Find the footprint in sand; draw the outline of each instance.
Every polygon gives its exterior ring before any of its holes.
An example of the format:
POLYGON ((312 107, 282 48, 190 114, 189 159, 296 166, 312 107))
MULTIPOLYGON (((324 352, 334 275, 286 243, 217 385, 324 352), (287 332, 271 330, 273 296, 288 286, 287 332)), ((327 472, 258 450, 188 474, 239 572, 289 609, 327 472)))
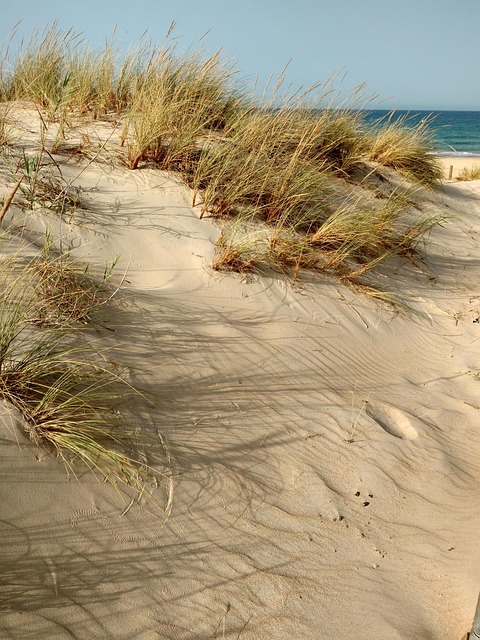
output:
POLYGON ((366 406, 366 413, 385 431, 396 438, 412 440, 418 438, 418 432, 412 424, 406 414, 396 407, 382 403, 368 403, 366 406))

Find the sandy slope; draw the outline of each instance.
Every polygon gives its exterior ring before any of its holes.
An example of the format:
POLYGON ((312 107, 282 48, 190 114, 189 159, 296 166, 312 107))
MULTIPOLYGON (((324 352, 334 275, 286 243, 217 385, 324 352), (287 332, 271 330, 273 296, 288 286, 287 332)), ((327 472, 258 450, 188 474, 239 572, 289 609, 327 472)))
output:
MULTIPOLYGON (((88 474, 69 479, 59 461, 32 446, 23 435, 19 419, 4 408, 0 439, 1 478, 0 637, 18 640, 94 640, 306 639, 459 640, 470 626, 479 588, 480 382, 467 372, 478 370, 480 335, 479 183, 450 184, 437 194, 419 194, 422 204, 452 216, 433 233, 427 259, 420 270, 401 264, 394 280, 382 275, 387 286, 395 286, 410 303, 411 312, 398 314, 330 280, 306 275, 296 284, 282 278, 216 274, 209 268, 219 230, 189 206, 190 195, 170 177, 147 168, 136 172, 95 162, 76 179, 88 208, 62 223, 47 211, 34 211, 25 222, 24 238, 34 242, 47 227, 74 246, 76 254, 99 264, 120 254, 119 272, 128 268, 121 306, 95 330, 102 341, 115 347, 118 359, 130 366, 132 380, 152 393, 152 407, 143 414, 145 429, 162 435, 168 445, 173 482, 173 508, 165 515, 143 502, 122 515, 126 503, 111 489, 88 474)), ((144 451, 150 464, 167 464, 160 447, 144 451)), ((168 480, 152 492, 158 500, 167 500, 168 480)), ((77 175, 79 164, 62 167, 65 177, 77 175)))

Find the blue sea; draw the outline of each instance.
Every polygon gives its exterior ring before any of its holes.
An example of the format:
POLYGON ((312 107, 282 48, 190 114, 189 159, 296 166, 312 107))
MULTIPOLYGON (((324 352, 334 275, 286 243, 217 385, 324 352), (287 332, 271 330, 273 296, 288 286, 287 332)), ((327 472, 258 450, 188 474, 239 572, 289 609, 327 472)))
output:
MULTIPOLYGON (((393 119, 407 115, 407 122, 415 123, 427 118, 431 121, 430 127, 434 132, 435 151, 437 155, 480 157, 480 111, 399 111, 394 112, 393 119)), ((373 122, 388 115, 390 111, 378 110, 371 110, 366 113, 366 119, 373 122)))

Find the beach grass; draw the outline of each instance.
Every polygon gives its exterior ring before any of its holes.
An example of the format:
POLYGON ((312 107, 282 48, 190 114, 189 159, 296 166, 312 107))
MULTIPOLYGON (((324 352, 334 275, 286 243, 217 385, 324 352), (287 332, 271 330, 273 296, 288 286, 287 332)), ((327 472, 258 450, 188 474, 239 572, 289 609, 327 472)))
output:
POLYGON ((60 99, 62 83, 68 73, 64 66, 65 54, 78 38, 71 29, 62 31, 54 24, 43 32, 34 31, 28 40, 22 42, 13 64, 8 60, 3 63, 2 68, 3 72, 2 77, 3 86, 2 93, 4 100, 12 101, 29 99, 43 108, 54 108, 60 99))
POLYGON ((147 67, 137 80, 136 87, 126 111, 124 137, 129 167, 134 170, 142 160, 154 162, 164 169, 184 170, 188 173, 198 153, 198 142, 205 131, 221 129, 234 100, 227 92, 228 83, 233 71, 217 54, 204 60, 196 55, 190 55, 178 60, 171 49, 153 50, 147 67))
MULTIPOLYGON (((330 80, 293 94, 283 88, 284 77, 281 73, 270 95, 261 97, 234 81, 239 74, 234 65, 224 61, 219 52, 206 57, 202 50, 179 54, 176 45, 166 40, 161 47, 144 41, 125 55, 111 40, 103 49, 93 50, 71 29, 61 31, 56 24, 41 33, 35 32, 14 58, 3 61, 1 95, 4 100, 31 100, 54 115, 65 109, 98 117, 114 114, 125 116, 125 137, 129 165, 135 169, 142 158, 151 159, 168 168, 178 162, 185 148, 187 157, 202 134, 208 131, 225 131, 226 135, 239 137, 242 131, 247 135, 263 129, 269 132, 271 148, 279 144, 283 153, 298 152, 300 144, 305 155, 314 161, 324 161, 334 168, 347 173, 362 158, 368 157, 406 171, 411 164, 411 177, 425 182, 438 180, 436 172, 426 168, 416 176, 431 142, 431 123, 428 119, 414 126, 404 117, 383 122, 377 135, 372 137, 359 105, 362 94, 359 90, 351 97, 351 106, 335 106, 330 80)), ((260 138, 260 145, 265 145, 265 132, 260 138)))
MULTIPOLYGON (((124 56, 112 41, 99 51, 92 50, 70 29, 61 32, 55 24, 42 34, 35 33, 14 59, 2 64, 2 96, 6 99, 29 99, 47 112, 43 128, 56 119, 61 137, 65 135, 71 113, 90 115, 93 119, 113 117, 122 128, 120 156, 130 169, 137 169, 145 163, 176 173, 193 191, 192 202, 203 215, 240 221, 234 234, 227 228, 218 243, 219 254, 213 267, 267 263, 296 264, 295 268, 326 269, 351 266, 357 275, 360 261, 363 271, 412 245, 413 227, 397 224, 409 208, 405 201, 392 209, 391 197, 385 205, 347 197, 359 166, 374 174, 379 165, 390 167, 413 182, 432 189, 441 183, 442 171, 431 152, 433 147, 432 121, 427 118, 414 125, 405 115, 394 119, 394 114, 373 126, 368 126, 359 105, 363 95, 362 87, 350 97, 350 104, 339 103, 332 89, 332 80, 293 93, 284 87, 284 73, 261 97, 239 85, 235 66, 223 60, 220 51, 207 57, 201 49, 179 54, 176 43, 167 39, 160 47, 144 41, 124 56), (269 249, 260 249, 255 228, 251 242, 237 230, 247 220, 271 226, 269 249), (240 243, 234 251, 250 255, 243 260, 233 258, 232 249, 240 243)), ((37 156, 24 156, 22 191, 31 205, 46 191, 58 191, 58 180, 40 181, 45 142, 37 156)), ((60 189, 61 198, 53 197, 52 201, 66 203, 67 194, 60 189)), ((368 192, 368 181, 356 186, 368 192)), ((416 232, 429 226, 421 223, 416 232)))
POLYGON ((40 255, 29 262, 28 266, 31 276, 31 281, 36 294, 34 303, 35 315, 33 321, 40 326, 50 326, 87 325, 93 321, 101 308, 109 304, 114 304, 114 299, 119 287, 110 286, 109 282, 113 275, 118 258, 106 265, 101 273, 93 274, 90 265, 85 265, 73 259, 69 253, 55 251, 50 235, 48 233, 40 255))
POLYGON ((152 474, 135 452, 137 433, 126 417, 126 404, 140 395, 128 381, 119 365, 85 333, 85 322, 90 319, 93 307, 103 304, 105 297, 99 302, 97 284, 87 283, 87 276, 69 264, 67 278, 63 266, 60 276, 58 259, 46 267, 49 257, 44 255, 40 260, 26 261, 17 256, 1 259, 0 331, 0 397, 21 413, 26 433, 36 444, 53 448, 71 471, 75 473, 74 458, 78 458, 116 487, 130 487, 139 492, 152 474))
POLYGON ((238 217, 224 227, 217 243, 217 255, 214 262, 214 269, 246 271, 267 267, 283 271, 290 270, 296 278, 302 269, 334 273, 342 280, 365 287, 360 278, 365 274, 393 256, 412 258, 416 252, 418 243, 422 241, 433 226, 441 222, 437 217, 426 214, 413 220, 404 195, 393 193, 390 197, 376 201, 365 202, 359 199, 347 200, 314 224, 310 219, 304 222, 297 220, 295 224, 280 218, 274 224, 262 223, 261 227, 250 224, 244 218, 238 217))
POLYGON ((480 165, 474 165, 470 167, 464 167, 459 173, 456 179, 459 181, 463 181, 480 180, 480 165))
POLYGON ((439 185, 443 177, 442 166, 432 154, 433 146, 433 119, 425 118, 414 124, 407 113, 395 119, 393 111, 387 118, 380 123, 374 137, 369 156, 373 160, 385 166, 391 167, 411 180, 417 182, 426 187, 434 187, 439 185))

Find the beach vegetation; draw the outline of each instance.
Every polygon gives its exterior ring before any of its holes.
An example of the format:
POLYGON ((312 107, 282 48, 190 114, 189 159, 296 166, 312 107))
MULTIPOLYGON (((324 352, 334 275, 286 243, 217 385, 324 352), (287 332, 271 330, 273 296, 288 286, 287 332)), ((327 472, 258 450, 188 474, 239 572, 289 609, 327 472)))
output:
POLYGON ((398 255, 412 260, 419 244, 432 227, 441 221, 436 217, 428 214, 418 218, 412 216, 402 194, 393 193, 390 197, 376 201, 365 202, 360 199, 348 199, 327 215, 312 223, 311 218, 306 221, 297 220, 295 224, 281 217, 272 224, 263 222, 261 227, 243 224, 241 218, 225 226, 217 243, 217 255, 214 262, 214 268, 242 271, 259 270, 262 266, 292 273, 295 278, 302 269, 333 273, 344 282, 362 286, 361 277, 388 259, 398 255))
POLYGON ((139 394, 106 351, 98 348, 84 332, 70 326, 71 319, 77 316, 76 302, 70 291, 62 293, 61 299, 43 301, 39 307, 37 286, 32 280, 32 269, 39 266, 14 258, 3 258, 1 273, 2 293, 0 299, 0 397, 21 413, 27 435, 37 444, 51 446, 70 469, 75 472, 73 459, 77 457, 115 486, 129 486, 140 491, 151 474, 135 453, 136 431, 126 418, 126 403, 139 394), (45 322, 44 309, 56 305, 65 322, 45 322), (68 301, 73 306, 69 313, 64 309, 68 301))
POLYGON ((4 99, 9 101, 22 100, 28 100, 45 109, 54 109, 61 99, 62 86, 67 75, 64 63, 66 53, 78 38, 71 29, 62 32, 55 23, 43 32, 36 30, 26 42, 23 41, 13 63, 2 65, 2 79, 3 83, 2 92, 4 99))
POLYGON ((369 155, 370 159, 384 166, 391 167, 412 181, 429 188, 439 186, 443 177, 443 171, 441 165, 433 154, 434 146, 434 137, 431 118, 425 118, 418 122, 414 122, 407 113, 395 118, 395 112, 392 112, 388 117, 378 124, 376 130, 369 155))
POLYGON ((59 123, 55 151, 60 151, 73 115, 114 120, 114 128, 121 132, 116 154, 132 170, 146 164, 176 173, 192 190, 192 202, 201 217, 208 215, 229 223, 220 236, 214 268, 253 268, 263 263, 283 269, 290 264, 296 274, 303 268, 335 272, 356 277, 394 254, 408 255, 431 224, 422 219, 407 223, 412 207, 392 188, 378 197, 372 191, 369 180, 357 176, 379 174, 378 166, 390 167, 410 181, 432 188, 441 183, 442 172, 433 154, 432 119, 415 122, 406 116, 388 117, 374 126, 368 125, 361 104, 364 88, 360 87, 349 102, 339 101, 331 80, 293 93, 286 89, 284 72, 261 96, 240 86, 236 67, 222 59, 220 52, 208 56, 201 50, 180 53, 168 36, 161 46, 142 41, 137 48, 123 55, 111 41, 99 51, 92 50, 71 30, 61 31, 55 24, 42 34, 35 33, 11 63, 2 65, 2 97, 9 100, 31 100, 37 105, 42 123, 43 142, 37 155, 24 154, 21 169, 25 176, 20 187, 26 202, 33 206, 40 202, 75 207, 75 194, 67 193, 57 180, 39 180, 45 165, 47 128, 51 122, 59 123))
POLYGON ((457 180, 459 181, 463 181, 480 180, 480 165, 474 165, 470 167, 464 167, 459 173, 457 180))
POLYGON ((229 271, 244 272, 251 271, 259 267, 265 262, 266 252, 267 238, 266 234, 258 230, 249 232, 244 228, 242 224, 237 221, 236 222, 225 225, 216 243, 216 255, 212 265, 213 269, 217 271, 229 271))
POLYGON ((13 139, 13 133, 11 124, 10 119, 10 107, 1 105, 0 108, 0 148, 5 147, 11 143, 13 139))
POLYGON ((13 173, 13 177, 20 180, 19 189, 21 196, 19 201, 24 209, 32 209, 43 207, 62 214, 83 207, 79 189, 64 182, 56 164, 45 159, 45 150, 43 146, 40 152, 32 153, 23 152, 13 173))
POLYGON ((32 285, 35 291, 35 299, 33 305, 34 313, 32 321, 41 326, 48 326, 87 325, 93 321, 100 310, 108 304, 114 304, 115 296, 119 289, 120 285, 114 286, 110 284, 118 258, 105 266, 102 272, 92 273, 91 265, 85 265, 72 258, 69 252, 60 252, 55 250, 49 233, 48 232, 40 254, 29 262, 32 285))
POLYGON ((125 113, 125 124, 122 137, 127 151, 128 166, 135 170, 141 160, 154 162, 164 169, 172 169, 190 173, 198 153, 198 147, 205 132, 222 129, 230 111, 234 108, 235 97, 227 92, 229 80, 235 70, 223 62, 218 53, 204 60, 195 54, 176 60, 173 50, 153 50, 147 67, 140 75, 134 92, 125 113))

